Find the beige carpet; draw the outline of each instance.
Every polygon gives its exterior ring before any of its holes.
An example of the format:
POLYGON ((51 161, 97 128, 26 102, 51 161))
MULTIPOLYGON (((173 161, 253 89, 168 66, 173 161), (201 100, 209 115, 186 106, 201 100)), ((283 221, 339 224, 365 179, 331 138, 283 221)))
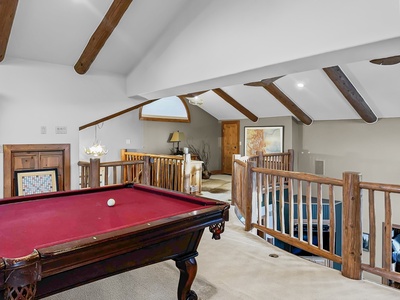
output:
MULTIPOLYGON (((277 300, 285 299, 308 300, 382 300, 400 299, 400 291, 395 289, 369 282, 364 280, 358 281, 345 278, 337 271, 305 260, 277 248, 256 236, 243 230, 243 226, 237 218, 234 212, 234 206, 230 209, 230 219, 220 241, 212 240, 210 231, 206 230, 199 246, 197 259, 198 265, 198 271, 193 287, 201 300, 258 300, 262 299, 277 300)), ((77 288, 46 298, 50 300, 68 300, 73 299, 94 300, 126 300, 130 299, 145 300, 176 299, 176 291, 178 283, 179 273, 173 261, 165 262, 135 270, 77 288)))
POLYGON ((215 199, 228 202, 231 201, 231 175, 216 174, 211 176, 210 179, 202 179, 202 187, 201 196, 215 199))

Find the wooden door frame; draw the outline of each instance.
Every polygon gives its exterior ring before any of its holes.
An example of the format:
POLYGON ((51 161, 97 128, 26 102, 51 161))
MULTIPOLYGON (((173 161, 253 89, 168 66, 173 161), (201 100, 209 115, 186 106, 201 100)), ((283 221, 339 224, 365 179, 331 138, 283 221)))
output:
POLYGON ((18 144, 16 145, 3 145, 4 158, 3 159, 3 174, 4 178, 3 185, 4 183, 3 190, 4 197, 11 197, 12 193, 11 187, 13 178, 12 169, 12 155, 17 152, 36 152, 63 151, 63 180, 64 184, 63 191, 70 190, 71 183, 70 174, 70 144, 18 144))
POLYGON ((229 120, 227 121, 221 121, 221 152, 221 171, 223 171, 223 167, 224 155, 225 146, 224 141, 224 124, 236 124, 238 125, 237 136, 237 142, 238 140, 237 148, 239 151, 238 155, 239 153, 240 155, 240 120, 229 120))

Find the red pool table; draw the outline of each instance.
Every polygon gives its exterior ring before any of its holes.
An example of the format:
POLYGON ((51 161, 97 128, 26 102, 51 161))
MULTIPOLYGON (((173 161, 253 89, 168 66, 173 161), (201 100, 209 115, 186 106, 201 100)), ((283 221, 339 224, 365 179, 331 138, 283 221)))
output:
POLYGON ((180 272, 178 287, 178 299, 197 299, 196 293, 190 289, 197 270, 196 262, 197 248, 205 228, 209 226, 213 238, 218 239, 228 218, 229 204, 217 201, 137 184, 137 185, 119 185, 106 187, 11 198, 0 200, 0 292, 0 299, 37 299, 102 278, 172 258, 180 272), (117 203, 111 207, 106 204, 111 197, 117 203))

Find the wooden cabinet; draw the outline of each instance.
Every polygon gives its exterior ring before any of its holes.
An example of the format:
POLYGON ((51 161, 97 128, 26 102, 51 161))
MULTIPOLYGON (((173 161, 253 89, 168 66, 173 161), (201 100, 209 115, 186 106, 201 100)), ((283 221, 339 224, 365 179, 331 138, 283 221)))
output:
POLYGON ((22 170, 49 169, 57 168, 58 178, 58 190, 62 191, 70 189, 70 148, 69 144, 50 144, 38 145, 4 145, 4 197, 8 197, 15 196, 15 183, 14 172, 22 170))

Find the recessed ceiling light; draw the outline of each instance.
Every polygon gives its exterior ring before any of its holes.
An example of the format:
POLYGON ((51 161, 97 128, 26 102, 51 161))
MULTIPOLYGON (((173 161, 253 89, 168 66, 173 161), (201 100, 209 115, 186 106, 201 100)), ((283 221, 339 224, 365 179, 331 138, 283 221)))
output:
POLYGON ((297 82, 297 87, 302 88, 304 87, 304 83, 300 83, 302 82, 298 83, 297 82))

